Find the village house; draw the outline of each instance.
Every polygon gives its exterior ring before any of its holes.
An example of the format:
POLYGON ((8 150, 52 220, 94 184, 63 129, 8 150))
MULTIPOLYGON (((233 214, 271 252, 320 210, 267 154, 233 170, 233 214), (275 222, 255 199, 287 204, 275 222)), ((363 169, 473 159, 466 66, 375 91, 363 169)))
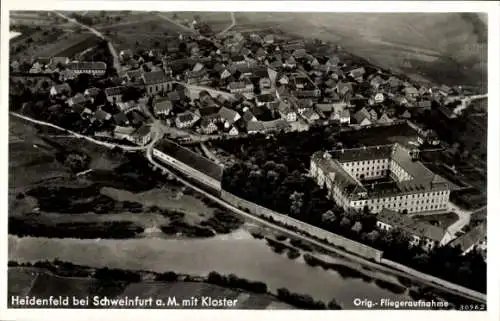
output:
POLYGON ((70 107, 76 104, 84 104, 90 102, 91 102, 91 98, 80 93, 79 93, 74 96, 68 99, 66 102, 70 107))
POLYGON ((429 110, 431 109, 432 103, 430 100, 421 100, 417 102, 416 103, 412 104, 412 106, 429 110))
POLYGON ((261 47, 259 48, 258 48, 255 54, 255 58, 259 61, 263 61, 267 56, 267 53, 265 49, 261 47))
POLYGON ((147 72, 142 75, 142 81, 147 94, 150 95, 154 95, 161 92, 166 92, 172 90, 172 79, 163 71, 156 71, 152 72, 147 72))
POLYGON ((352 83, 338 82, 336 85, 336 89, 338 94, 340 98, 347 102, 351 99, 353 92, 352 83))
POLYGON ((349 72, 349 76, 353 78, 355 80, 359 82, 361 82, 365 73, 365 69, 362 67, 354 69, 349 72))
POLYGON ((415 87, 411 86, 409 87, 405 87, 404 90, 405 97, 406 97, 408 101, 415 101, 418 96, 419 96, 419 92, 418 91, 415 87))
POLYGON ((153 111, 156 117, 160 117, 159 118, 168 116, 172 110, 173 106, 171 101, 167 99, 163 99, 163 100, 153 102, 153 111))
POLYGON ((385 97, 383 93, 377 93, 376 95, 375 93, 374 99, 374 103, 379 104, 384 102, 385 101, 385 97))
POLYGON ((84 95, 89 98, 90 98, 93 103, 94 100, 101 91, 101 89, 94 87, 90 87, 92 88, 88 88, 84 91, 84 95))
POLYGON ((335 109, 333 113, 331 118, 332 120, 336 120, 340 122, 340 124, 344 124, 349 125, 350 123, 350 112, 348 109, 344 109, 340 110, 335 109))
POLYGON ((334 109, 333 104, 329 103, 318 103, 314 106, 316 111, 320 116, 322 118, 327 118, 333 113, 334 109))
POLYGON ((320 119, 320 116, 312 109, 306 109, 301 115, 309 124, 313 123, 320 119))
POLYGON ((101 77, 105 75, 107 67, 106 63, 102 62, 88 61, 84 61, 82 62, 72 62, 68 65, 68 69, 72 70, 75 75, 84 74, 89 74, 95 77, 101 77))
POLYGON ((147 144, 151 139, 151 133, 150 126, 145 124, 144 124, 136 130, 136 131, 132 133, 131 138, 133 142, 141 146, 143 146, 147 144))
POLYGON ((143 69, 138 69, 134 70, 129 70, 125 73, 124 78, 126 84, 133 85, 138 84, 142 78, 144 71, 143 69))
POLYGON ((224 128, 228 129, 229 128, 237 121, 241 118, 241 115, 237 112, 233 110, 226 107, 222 107, 219 111, 218 114, 220 118, 223 122, 224 124, 224 128))
POLYGON ((210 115, 212 116, 203 117, 200 122, 200 129, 202 134, 209 135, 215 133, 218 129, 217 122, 218 124, 219 119, 218 115, 210 115))
POLYGON ((108 121, 112 118, 111 114, 110 114, 105 111, 101 109, 97 109, 94 116, 95 116, 95 120, 100 121, 98 122, 103 122, 108 121))
POLYGON ((187 111, 177 115, 175 122, 177 128, 189 128, 193 126, 200 118, 197 114, 187 111))
POLYGON ((35 62, 31 67, 30 71, 28 72, 31 73, 42 73, 42 72, 45 67, 38 62, 35 62))
POLYGON ((238 129, 234 126, 229 130, 228 134, 234 136, 239 134, 239 133, 238 129))
POLYGON ((472 228, 469 232, 468 232, 460 236, 451 242, 449 246, 458 247, 462 250, 462 254, 464 255, 474 250, 478 251, 482 254, 484 259, 486 259, 487 243, 487 234, 486 224, 483 222, 472 228))
POLYGON ((121 140, 124 139, 131 140, 131 136, 134 132, 136 130, 132 127, 128 126, 116 126, 114 129, 113 134, 114 138, 121 140))
POLYGON ((289 79, 287 75, 284 74, 280 77, 279 78, 278 82, 282 85, 288 85, 289 83, 289 79))
POLYGON ((259 87, 261 91, 261 92, 266 91, 268 91, 272 89, 272 87, 271 80, 269 78, 265 77, 264 78, 260 78, 259 83, 259 87))
POLYGON ((283 64, 283 66, 284 68, 293 69, 297 67, 297 63, 294 57, 292 56, 291 56, 285 60, 283 64))
POLYGON ((126 102, 120 102, 116 103, 116 104, 120 111, 125 113, 125 114, 133 110, 140 110, 141 108, 141 106, 135 102, 133 101, 128 101, 126 102))
POLYGON ((56 85, 52 86, 50 90, 50 94, 52 97, 61 96, 69 96, 71 93, 71 87, 66 83, 62 83, 64 84, 56 85))
POLYGON ((55 67, 59 65, 64 66, 68 65, 71 61, 68 57, 52 57, 50 61, 50 65, 54 66, 55 67))
POLYGON ((121 50, 119 54, 120 60, 123 62, 128 60, 132 58, 133 56, 133 54, 131 50, 129 49, 125 49, 127 50, 121 50))
POLYGON ((381 85, 385 82, 381 76, 377 75, 370 80, 370 84, 373 89, 378 90, 381 85))
POLYGON ((229 91, 232 93, 252 93, 254 89, 254 87, 252 83, 248 81, 241 81, 237 82, 231 82, 228 86, 229 91))
POLYGON ((398 78, 394 76, 391 76, 386 82, 386 84, 389 90, 394 90, 401 86, 402 86, 403 82, 398 78))
POLYGON ((243 122, 245 125, 252 121, 257 121, 257 119, 253 113, 251 112, 250 108, 246 107, 244 107, 243 110, 243 114, 242 118, 243 122))
POLYGON ((118 112, 112 116, 114 123, 119 126, 127 126, 131 123, 130 122, 125 113, 121 112, 118 112))
POLYGON ((241 65, 248 63, 243 55, 235 55, 230 58, 232 64, 241 65))
POLYGON ((321 95, 321 90, 319 89, 313 89, 311 90, 298 90, 295 92, 295 96, 299 98, 310 98, 315 99, 320 97, 321 95))
POLYGON ((270 108, 273 103, 277 102, 277 97, 271 94, 260 94, 262 95, 258 95, 255 97, 256 105, 259 107, 265 106, 269 108, 270 108))
POLYGON ((356 121, 356 123, 362 126, 372 125, 371 124, 371 115, 365 107, 362 108, 353 115, 353 117, 356 121))
POLYGON ((389 124, 393 122, 393 120, 385 113, 383 113, 377 121, 377 123, 382 124, 389 124))
POLYGON ((105 89, 105 91, 106 99, 109 101, 107 102, 114 103, 121 102, 122 96, 126 89, 126 87, 122 86, 117 86, 115 87, 109 87, 105 89))
POLYGON ((290 105, 284 102, 280 102, 280 103, 278 106, 278 111, 283 119, 284 119, 289 122, 293 122, 297 121, 297 115, 290 105))
POLYGON ((449 233, 442 228, 431 224, 417 221, 406 215, 385 208, 377 214, 377 222, 376 224, 379 229, 388 231, 394 228, 400 229, 409 235, 412 246, 419 246, 427 251, 431 251, 434 247, 444 245, 450 241, 452 237, 449 233))
POLYGON ((268 34, 264 36, 263 40, 264 44, 265 44, 269 45, 274 43, 274 35, 270 34, 268 34))
POLYGON ((443 84, 443 86, 442 84, 438 91, 442 96, 446 97, 452 93, 452 88, 451 88, 448 86, 443 84))

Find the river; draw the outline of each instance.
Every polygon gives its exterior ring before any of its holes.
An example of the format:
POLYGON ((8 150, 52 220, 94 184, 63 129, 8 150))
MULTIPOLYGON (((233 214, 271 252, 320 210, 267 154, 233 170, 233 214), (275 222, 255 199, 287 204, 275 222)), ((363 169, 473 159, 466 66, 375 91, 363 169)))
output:
MULTIPOLYGON (((208 239, 168 239, 151 237, 125 240, 95 239, 91 240, 42 238, 30 237, 20 238, 9 234, 9 260, 20 262, 31 262, 57 259, 80 265, 138 270, 148 270, 158 272, 172 271, 198 275, 206 275, 213 270, 226 275, 232 273, 244 278, 265 282, 272 291, 283 286, 294 292, 308 294, 317 299, 327 302, 334 299, 345 308, 355 308, 353 302, 354 298, 388 298, 409 299, 408 290, 403 294, 396 294, 379 286, 373 281, 366 281, 360 278, 342 276, 335 271, 330 270, 326 271, 321 268, 308 266, 301 257, 292 261, 283 254, 274 253, 264 240, 254 239, 247 231, 239 230, 231 234, 219 236, 208 239)), ((362 271, 372 277, 397 283, 397 279, 372 271, 362 271)), ((340 264, 346 262, 341 258, 331 259, 340 264)))

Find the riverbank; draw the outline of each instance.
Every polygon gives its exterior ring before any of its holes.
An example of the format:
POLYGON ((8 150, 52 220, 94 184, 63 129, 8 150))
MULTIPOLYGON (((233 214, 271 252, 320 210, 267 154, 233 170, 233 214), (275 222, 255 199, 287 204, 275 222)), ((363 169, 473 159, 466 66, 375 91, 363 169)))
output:
MULTIPOLYGON (((9 297, 18 296, 35 296, 41 298, 52 296, 57 297, 72 297, 84 299, 83 303, 74 306, 74 301, 70 299, 68 308, 102 308, 106 306, 97 306, 94 300, 87 300, 83 298, 105 297, 109 299, 130 298, 154 298, 151 308, 167 308, 172 309, 187 308, 191 309, 216 308, 257 309, 294 309, 294 306, 283 302, 286 297, 279 298, 277 294, 269 293, 264 283, 246 280, 233 275, 224 276, 212 271, 208 276, 203 277, 172 272, 159 273, 144 271, 131 271, 103 268, 99 269, 83 266, 74 265, 68 262, 57 261, 47 262, 37 262, 33 264, 20 264, 11 260, 9 264, 8 275, 9 280, 8 293, 9 297), (202 298, 209 298, 213 302, 217 303, 223 301, 235 303, 230 306, 207 306, 203 303, 202 298), (161 300, 166 306, 161 306, 154 301, 161 300), (199 300, 191 300, 192 296, 199 300), (168 299, 175 298, 174 302, 168 299)), ((14 307, 11 302, 8 307, 14 307)))

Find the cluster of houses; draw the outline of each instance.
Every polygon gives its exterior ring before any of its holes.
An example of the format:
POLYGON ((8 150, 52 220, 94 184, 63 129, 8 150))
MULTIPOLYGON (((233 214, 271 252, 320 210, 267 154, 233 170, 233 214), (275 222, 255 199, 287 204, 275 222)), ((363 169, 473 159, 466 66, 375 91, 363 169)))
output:
POLYGON ((78 115, 87 122, 89 128, 97 129, 94 135, 127 140, 135 144, 143 145, 150 141, 150 127, 145 109, 147 108, 147 99, 141 99, 137 101, 130 100, 123 103, 121 98, 124 91, 125 87, 110 87, 103 90, 95 87, 88 88, 82 93, 73 93, 69 84, 65 82, 51 87, 49 92, 51 100, 55 103, 48 109, 55 112, 65 106, 78 115), (98 101, 98 95, 103 95, 106 101, 98 101))
MULTIPOLYGON (((223 134, 236 135, 243 133, 265 133, 280 130, 296 130, 316 124, 336 123, 342 126, 368 126, 374 124, 389 124, 397 120, 413 118, 413 110, 431 109, 431 101, 442 100, 455 93, 454 89, 444 86, 438 88, 421 86, 404 80, 378 69, 353 62, 333 45, 321 42, 307 43, 302 40, 288 39, 272 34, 263 35, 256 33, 243 35, 237 32, 216 40, 222 44, 217 46, 205 39, 184 35, 168 40, 164 49, 153 49, 135 53, 131 50, 122 50, 119 55, 124 72, 118 79, 113 79, 115 85, 104 89, 107 102, 112 106, 115 113, 94 107, 94 116, 98 111, 99 118, 114 119, 117 126, 125 126, 128 113, 141 115, 142 108, 151 108, 155 117, 164 119, 169 125, 207 135, 223 134), (131 87, 139 89, 144 102, 132 101, 123 101, 123 93, 131 87), (191 87, 198 87, 198 94, 192 95, 191 87)), ((59 72, 62 81, 70 80, 81 74, 89 74, 95 77, 103 77, 106 73, 106 63, 91 61, 72 61, 66 57, 41 58, 33 64, 31 72, 59 72)), ((88 88, 89 93, 66 97, 68 106, 79 109, 92 101, 99 91, 95 88, 88 88)), ((64 84, 50 89, 53 96, 65 88, 64 84)), ((84 107, 82 113, 88 113, 89 108, 84 107)))
MULTIPOLYGON (((64 81, 75 78, 81 74, 89 74, 95 77, 105 77, 107 69, 107 63, 100 61, 84 61, 72 60, 68 57, 38 57, 31 66, 29 73, 32 74, 50 74, 59 73, 60 80, 64 81)), ((18 72, 21 64, 17 61, 13 61, 10 66, 12 71, 18 72)))
POLYGON ((321 42, 312 45, 302 40, 286 39, 272 34, 262 35, 256 33, 243 35, 237 32, 220 39, 221 47, 204 40, 182 36, 167 42, 165 50, 151 50, 137 54, 127 49, 119 53, 126 71, 123 85, 144 85, 148 96, 159 96, 158 105, 161 114, 171 118, 171 124, 181 128, 192 128, 202 133, 226 132, 232 134, 243 132, 265 132, 277 129, 290 129, 295 121, 310 125, 320 123, 336 122, 342 125, 365 126, 376 124, 388 124, 398 120, 412 119, 414 111, 430 109, 433 100, 439 101, 454 93, 454 89, 446 86, 428 87, 416 84, 374 68, 349 62, 334 46, 321 42), (175 82, 191 86, 207 87, 234 95, 233 104, 227 104, 222 98, 208 94, 188 103, 181 97, 184 108, 174 108, 178 101, 167 98, 175 82))

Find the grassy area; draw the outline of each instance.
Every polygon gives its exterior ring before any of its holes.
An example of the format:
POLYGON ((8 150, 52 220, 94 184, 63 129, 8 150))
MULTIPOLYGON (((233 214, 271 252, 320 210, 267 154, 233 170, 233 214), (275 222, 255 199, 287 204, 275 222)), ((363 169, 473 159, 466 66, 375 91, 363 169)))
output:
POLYGON ((158 17, 152 17, 146 21, 140 21, 134 24, 122 25, 118 25, 115 27, 110 26, 103 29, 103 33, 109 36, 113 44, 118 51, 126 49, 133 49, 134 51, 156 49, 166 46, 166 40, 170 37, 175 38, 180 30, 178 27, 158 17))
MULTIPOLYGON (((202 282, 192 282, 174 281, 170 282, 146 281, 131 283, 114 280, 103 280, 87 277, 65 277, 54 274, 43 268, 27 267, 9 267, 8 272, 8 295, 26 295, 47 298, 51 296, 72 296, 82 298, 89 296, 109 294, 109 298, 120 296, 132 298, 136 296, 143 298, 150 297, 167 301, 169 297, 175 297, 180 305, 183 299, 200 298, 206 296, 216 299, 238 299, 236 309, 265 309, 272 304, 272 308, 282 308, 291 309, 291 306, 283 303, 277 305, 272 303, 278 303, 274 297, 268 294, 253 293, 202 282)), ((200 302, 197 307, 190 308, 202 308, 200 302)))

